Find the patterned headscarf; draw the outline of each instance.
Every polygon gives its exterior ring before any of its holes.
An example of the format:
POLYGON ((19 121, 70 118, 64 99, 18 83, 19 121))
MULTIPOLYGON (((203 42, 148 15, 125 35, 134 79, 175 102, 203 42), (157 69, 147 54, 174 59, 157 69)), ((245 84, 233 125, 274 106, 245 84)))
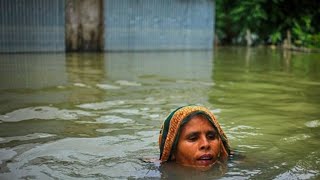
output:
POLYGON ((178 108, 171 113, 166 119, 162 125, 159 137, 160 159, 163 162, 171 160, 172 152, 176 147, 178 142, 179 136, 181 130, 181 126, 189 121, 193 116, 198 115, 202 115, 206 117, 216 130, 221 140, 221 152, 226 158, 230 153, 230 148, 228 140, 225 134, 221 128, 217 120, 212 112, 208 109, 202 106, 195 106, 191 105, 189 106, 185 106, 178 108))

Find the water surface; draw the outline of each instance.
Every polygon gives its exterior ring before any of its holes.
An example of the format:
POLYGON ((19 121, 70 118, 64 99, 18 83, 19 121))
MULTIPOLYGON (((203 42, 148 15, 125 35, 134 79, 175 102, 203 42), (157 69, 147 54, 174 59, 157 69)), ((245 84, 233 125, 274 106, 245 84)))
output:
POLYGON ((108 53, 96 54, 92 53, 68 54, 0 54, 0 179, 132 179, 145 178, 166 179, 170 178, 181 179, 187 178, 254 179, 316 179, 320 177, 320 67, 319 54, 310 54, 295 52, 286 52, 262 48, 216 48, 215 51, 108 53), (177 107, 185 104, 199 104, 207 106, 214 112, 230 140, 231 146, 238 153, 221 171, 217 168, 207 172, 200 172, 169 165, 152 164, 141 161, 140 157, 157 157, 159 152, 157 142, 159 129, 167 114, 177 107))

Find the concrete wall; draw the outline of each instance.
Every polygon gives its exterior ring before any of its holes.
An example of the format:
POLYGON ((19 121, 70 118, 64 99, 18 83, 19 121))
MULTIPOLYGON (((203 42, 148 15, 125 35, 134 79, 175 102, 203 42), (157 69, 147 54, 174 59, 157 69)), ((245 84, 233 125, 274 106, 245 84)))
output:
POLYGON ((66 0, 66 45, 67 51, 102 51, 103 49, 103 0, 66 0))

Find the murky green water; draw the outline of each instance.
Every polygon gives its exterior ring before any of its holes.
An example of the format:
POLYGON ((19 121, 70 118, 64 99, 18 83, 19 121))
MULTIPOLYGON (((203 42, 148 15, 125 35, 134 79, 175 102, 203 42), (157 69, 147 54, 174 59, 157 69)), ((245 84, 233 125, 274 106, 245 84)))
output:
POLYGON ((214 52, 202 51, 187 52, 76 54, 0 54, 0 179, 131 179, 144 178, 157 179, 178 178, 211 179, 216 178, 229 179, 320 179, 320 55, 277 51, 261 48, 252 49, 240 48, 218 48, 214 52), (239 154, 229 161, 223 172, 216 169, 206 172, 188 170, 172 165, 163 165, 141 162, 140 157, 157 157, 159 152, 157 144, 158 132, 162 122, 169 112, 177 107, 186 104, 201 104, 209 107, 217 116, 231 142, 231 147, 239 154))

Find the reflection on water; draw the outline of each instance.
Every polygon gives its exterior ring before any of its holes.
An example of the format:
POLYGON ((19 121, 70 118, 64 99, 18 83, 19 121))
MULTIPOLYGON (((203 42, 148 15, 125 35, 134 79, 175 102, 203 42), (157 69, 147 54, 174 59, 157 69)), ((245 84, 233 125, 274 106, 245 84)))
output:
POLYGON ((0 54, 0 179, 76 179, 80 178, 95 179, 101 178, 106 179, 112 178, 121 179, 135 178, 178 179, 191 178, 254 179, 300 179, 319 178, 320 170, 319 136, 320 108, 320 64, 318 54, 309 54, 273 51, 268 49, 218 48, 215 52, 201 51, 182 52, 114 53, 96 54, 92 53, 74 54, 0 54), (164 165, 142 162, 140 157, 158 157, 157 141, 159 128, 166 115, 173 109, 184 104, 201 104, 207 106, 216 114, 231 142, 232 147, 239 155, 231 159, 225 168, 217 167, 207 172, 193 171, 170 164, 164 165))
POLYGON ((212 82, 211 76, 213 67, 212 60, 212 52, 206 51, 201 51, 183 52, 179 52, 141 53, 112 53, 106 54, 107 64, 106 62, 107 75, 109 79, 114 80, 126 80, 135 81, 141 79, 146 81, 148 78, 171 81, 194 80, 205 81, 212 82))
POLYGON ((24 89, 37 89, 60 85, 67 83, 67 80, 65 56, 64 54, 4 54, 0 54, 0 59, 1 63, 0 70, 0 90, 7 89, 17 89, 15 90, 24 89))

